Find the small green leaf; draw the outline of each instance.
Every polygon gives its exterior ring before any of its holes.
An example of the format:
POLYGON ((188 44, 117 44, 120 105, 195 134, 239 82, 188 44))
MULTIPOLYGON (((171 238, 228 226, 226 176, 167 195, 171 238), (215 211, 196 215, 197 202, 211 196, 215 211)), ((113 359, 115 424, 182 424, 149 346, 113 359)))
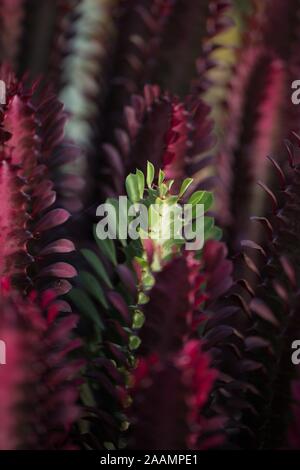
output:
POLYGON ((137 170, 136 173, 137 180, 138 182, 139 198, 140 200, 143 199, 145 187, 145 179, 144 174, 141 170, 137 170))
POLYGON ((138 296, 138 304, 143 305, 147 303, 148 303, 149 299, 149 297, 145 294, 142 292, 140 292, 138 296))
POLYGON ((106 308, 108 308, 108 304, 105 297, 103 290, 101 286, 95 277, 91 274, 89 272, 83 271, 82 273, 81 271, 79 278, 84 289, 102 305, 106 308))
POLYGON ((159 191, 161 199, 162 198, 164 198, 168 192, 168 186, 164 183, 163 182, 160 186, 159 191))
POLYGON ((218 240, 218 241, 222 239, 223 234, 222 229, 216 226, 213 226, 210 231, 206 234, 206 239, 214 240, 218 240))
POLYGON ((205 234, 211 230, 214 226, 214 218, 212 217, 205 216, 204 219, 204 232, 205 234))
POLYGON ((155 174, 155 170, 154 165, 150 162, 148 160, 147 165, 147 185, 149 189, 153 186, 152 185, 154 178, 155 174))
POLYGON ((196 191, 196 192, 192 194, 188 201, 188 204, 193 204, 191 205, 196 206, 198 204, 203 204, 204 206, 204 212, 206 212, 210 209, 213 204, 213 196, 211 192, 205 191, 196 191))
MULTIPOLYGON (((205 240, 207 240, 213 238, 211 234, 212 234, 212 230, 214 229, 214 225, 215 221, 213 217, 204 216, 204 234, 205 240)), ((197 220, 196 218, 193 222, 192 226, 193 232, 196 232, 197 224, 197 220)))
POLYGON ((148 267, 148 263, 147 262, 144 258, 136 256, 135 259, 135 260, 141 267, 145 269, 146 268, 148 267))
POLYGON ((137 256, 138 257, 142 256, 143 254, 143 247, 140 239, 136 240, 132 240, 127 246, 125 251, 126 257, 127 260, 130 261, 137 256))
POLYGON ((138 349, 141 343, 141 341, 139 337, 133 335, 133 336, 130 337, 129 342, 129 347, 131 351, 138 349))
POLYGON ((175 196, 171 196, 166 199, 166 203, 170 206, 177 204, 178 200, 178 196, 174 195, 175 196))
POLYGON ((96 308, 94 304, 88 295, 82 290, 77 288, 73 288, 69 293, 68 296, 75 305, 80 311, 82 313, 92 320, 93 322, 99 329, 104 330, 105 327, 96 308))
POLYGON ((100 250, 106 258, 108 258, 115 266, 117 265, 116 252, 115 247, 114 240, 108 238, 101 240, 96 236, 95 235, 96 242, 100 250))
POLYGON ((173 186, 174 182, 174 180, 170 180, 166 183, 167 185, 169 191, 170 191, 172 186, 173 186))
POLYGON ((135 310, 133 317, 133 327, 134 329, 138 329, 142 328, 143 325, 145 321, 145 317, 142 311, 140 310, 135 310))
POLYGON ((156 205, 151 205, 148 212, 149 222, 148 220, 149 226, 149 230, 151 230, 150 235, 151 238, 151 233, 156 231, 156 230, 160 228, 161 216, 160 218, 159 208, 155 206, 157 205, 158 207, 158 201, 156 201, 156 205))
POLYGON ((213 206, 214 202, 214 198, 212 193, 207 191, 203 199, 202 204, 204 204, 204 212, 206 212, 213 206))
POLYGON ((145 273, 143 276, 143 285, 145 289, 149 289, 153 287, 155 280, 152 274, 150 273, 145 273))
POLYGON ((127 176, 125 184, 126 188, 127 194, 131 202, 136 203, 134 202, 139 202, 140 198, 139 183, 138 178, 139 177, 135 174, 132 174, 132 173, 127 176))
POLYGON ((207 191, 195 191, 190 197, 188 201, 188 204, 197 205, 195 204, 201 203, 203 197, 205 196, 206 192, 207 191))
POLYGON ((181 240, 172 238, 172 239, 167 240, 163 245, 164 251, 163 255, 171 253, 176 249, 176 247, 180 245, 181 244, 185 243, 185 239, 181 240))
POLYGON ((114 444, 110 442, 104 442, 104 446, 106 450, 111 451, 117 450, 116 449, 116 448, 114 444))
POLYGON ((81 252, 84 257, 88 262, 90 265, 94 270, 99 277, 101 279, 106 283, 108 287, 112 288, 112 284, 101 261, 97 255, 92 251, 87 249, 82 249, 81 252))
POLYGON ((161 169, 159 170, 158 183, 159 188, 162 183, 163 183, 165 176, 164 172, 161 169))
POLYGON ((193 179, 191 178, 186 178, 183 182, 181 186, 179 194, 179 198, 181 198, 187 190, 189 186, 193 183, 193 179))

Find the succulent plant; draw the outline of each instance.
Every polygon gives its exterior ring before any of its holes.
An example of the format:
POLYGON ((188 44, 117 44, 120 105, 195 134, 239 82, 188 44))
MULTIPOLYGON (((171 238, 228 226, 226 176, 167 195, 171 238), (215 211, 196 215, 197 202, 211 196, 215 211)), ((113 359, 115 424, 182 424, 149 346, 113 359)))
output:
POLYGON ((80 416, 80 409, 78 405, 78 385, 80 378, 79 371, 83 364, 81 359, 71 359, 70 353, 80 347, 81 341, 73 335, 78 318, 74 314, 58 319, 59 310, 55 302, 55 293, 49 291, 45 292, 40 302, 36 301, 37 295, 33 291, 25 301, 11 286, 8 278, 1 278, 1 337, 6 345, 7 364, 0 369, 1 384, 0 403, 1 415, 0 450, 29 449, 76 449, 74 425, 80 416))
MULTIPOLYGON (((239 251, 240 243, 252 229, 248 219, 255 212, 264 215, 266 200, 257 190, 256 181, 260 179, 272 187, 272 178, 268 171, 266 156, 271 156, 281 163, 285 162, 284 139, 290 139, 292 131, 296 131, 299 122, 298 107, 293 105, 291 99, 291 84, 299 76, 298 49, 299 22, 292 12, 298 10, 297 2, 291 2, 287 8, 281 0, 271 5, 267 2, 257 10, 255 16, 250 18, 242 43, 237 52, 237 60, 229 86, 226 104, 227 123, 223 124, 226 134, 219 147, 218 166, 218 184, 216 188, 219 224, 226 229, 225 235, 232 252, 239 251), (245 210, 240 210, 239 205, 242 199, 245 210), (272 16, 268 15, 272 9, 272 16), (289 31, 289 36, 284 32, 289 31)), ((251 238, 256 236, 252 231, 251 238)))
POLYGON ((299 0, 234 1, 212 0, 2 0, 0 11, 0 205, 0 346, 5 348, 6 364, 0 364, 0 449, 163 450, 250 449, 300 449, 299 366, 292 361, 293 345, 299 338, 299 215, 300 209, 299 108, 291 102, 292 82, 299 78, 299 0))
MULTIPOLYGON (((64 118, 61 112, 61 106, 53 95, 47 94, 40 104, 33 105, 33 90, 26 90, 21 82, 17 81, 7 67, 2 67, 1 76, 6 84, 6 104, 1 107, 1 190, 3 205, 1 220, 1 276, 9 277, 18 287, 25 291, 34 286, 43 288, 42 284, 56 283, 56 288, 63 293, 69 289, 70 285, 66 280, 76 276, 76 269, 70 264, 59 258, 61 254, 72 252, 75 248, 73 242, 55 233, 55 229, 70 219, 70 212, 56 203, 64 204, 63 197, 59 198, 60 187, 68 188, 67 178, 72 176, 63 173, 59 168, 77 155, 72 148, 65 147, 63 155, 61 148, 64 118), (52 181, 56 174, 56 185, 52 181)), ((76 204, 76 196, 71 202, 76 204)))
POLYGON ((172 450, 187 449, 202 450, 217 446, 222 443, 222 434, 217 431, 217 421, 210 421, 201 415, 201 410, 205 403, 210 392, 212 384, 216 376, 216 370, 210 369, 208 356, 201 351, 201 346, 197 340, 186 342, 184 347, 173 356, 162 359, 154 353, 147 357, 140 360, 134 374, 133 405, 131 412, 132 416, 132 424, 131 449, 155 449, 160 450, 167 449, 172 450))

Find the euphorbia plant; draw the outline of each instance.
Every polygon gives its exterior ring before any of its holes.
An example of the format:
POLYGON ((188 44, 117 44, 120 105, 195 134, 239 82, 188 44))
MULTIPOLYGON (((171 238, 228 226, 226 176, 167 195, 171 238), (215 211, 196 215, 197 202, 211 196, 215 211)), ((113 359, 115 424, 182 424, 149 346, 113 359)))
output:
MULTIPOLYGON (((44 96, 36 106, 33 102, 35 95, 34 88, 27 90, 22 82, 18 82, 8 67, 1 67, 0 76, 6 85, 6 103, 1 106, 0 115, 0 187, 2 210, 0 235, 1 239, 0 274, 10 278, 14 284, 25 291, 34 286, 42 289, 51 283, 59 292, 64 293, 69 290, 70 284, 60 279, 70 279, 76 275, 76 269, 61 259, 62 254, 71 252, 75 250, 74 243, 54 231, 70 218, 70 212, 59 205, 69 206, 60 189, 65 184, 68 189, 68 178, 72 179, 72 175, 64 174, 62 167, 77 156, 72 147, 65 146, 62 151, 64 118, 60 103, 50 92, 45 92, 44 96), (53 278, 60 281, 54 285, 53 278)), ((72 202, 73 208, 77 197, 72 202)))
MULTIPOLYGON (((154 166, 149 162, 146 178, 141 171, 129 175, 126 180, 128 199, 124 209, 129 208, 130 204, 143 204, 147 208, 155 207, 154 213, 149 210, 150 217, 147 233, 140 227, 138 239, 122 238, 116 241, 108 239, 103 240, 96 238, 99 231, 95 230, 96 240, 102 254, 102 260, 92 251, 84 249, 82 253, 89 266, 89 270, 81 273, 79 277, 79 286, 70 293, 71 301, 90 319, 82 320, 94 347, 87 353, 94 363, 90 373, 91 378, 83 391, 82 399, 88 407, 87 420, 90 413, 95 416, 99 413, 94 408, 98 396, 110 394, 112 399, 103 403, 105 407, 98 417, 98 424, 89 426, 89 436, 84 437, 89 446, 96 438, 97 431, 103 440, 99 445, 111 445, 118 447, 126 435, 121 439, 120 430, 128 427, 127 421, 131 422, 131 410, 127 411, 129 395, 134 404, 135 387, 133 392, 127 378, 135 374, 135 366, 139 367, 139 358, 149 356, 154 349, 158 352, 157 361, 163 361, 169 358, 164 367, 168 367, 179 359, 185 340, 198 338, 197 329, 204 320, 199 309, 210 296, 209 291, 205 292, 211 282, 212 267, 202 260, 202 245, 209 240, 218 246, 219 242, 211 240, 220 237, 220 231, 215 227, 213 218, 203 214, 204 240, 196 251, 187 251, 184 239, 164 238, 160 230, 166 223, 169 210, 174 216, 169 218, 170 228, 176 225, 176 216, 181 222, 182 214, 172 210, 183 202, 187 189, 192 183, 191 179, 184 180, 178 193, 172 191, 173 181, 165 179, 165 174, 161 170, 156 181, 154 166), (104 436, 101 421, 102 413, 107 413, 108 402, 115 421, 111 430, 107 427, 104 436), (179 285, 169 291, 169 281, 179 285), (101 359, 101 376, 98 371, 99 355, 101 359), (169 299, 169 305, 164 305, 164 298, 169 299), (108 380, 110 384, 109 390, 105 384, 108 380), (111 279, 115 279, 114 288, 111 279), (173 344, 178 344, 174 351, 173 344), (101 381, 94 381, 97 376, 101 381), (116 274, 119 280, 116 284, 116 274), (113 382, 116 388, 113 392, 113 382)), ((191 206, 191 220, 196 219, 196 204, 203 204, 206 213, 213 201, 211 193, 204 191, 197 191, 187 199, 191 206)), ((124 215, 120 214, 119 200, 109 198, 109 202, 121 219, 124 215)), ((129 443, 134 432, 134 425, 129 425, 129 443)), ((134 218, 126 213, 129 226, 134 218)), ((118 221, 115 233, 119 233, 121 220, 118 221)), ((182 442, 186 439, 182 428, 182 442)), ((185 425, 189 427, 187 414, 185 425)), ((182 399, 184 403, 185 396, 183 391, 182 399)), ((229 286, 225 283, 225 289, 229 286)))
POLYGON ((8 363, 0 369, 0 448, 156 449, 259 448, 299 448, 299 370, 291 361, 291 345, 299 334, 299 171, 297 159, 299 136, 294 127, 299 125, 299 112, 290 99, 290 83, 299 77, 299 0, 243 1, 253 15, 243 19, 244 31, 229 30, 227 39, 240 47, 227 52, 218 33, 228 29, 236 9, 226 0, 63 0, 45 1, 3 0, 0 12, 0 57, 8 61, 21 80, 6 66, 0 67, 0 79, 6 83, 6 102, 0 108, 0 302, 0 341, 6 341, 8 363), (119 212, 121 195, 126 198, 125 217, 137 230, 135 239, 117 235, 115 240, 98 238, 95 223, 96 208, 106 199, 119 212), (203 204, 204 243, 189 250, 185 237, 178 238, 172 230, 180 220, 184 203, 192 206, 191 215, 182 222, 196 229, 196 204, 203 204), (147 228, 137 227, 135 211, 128 216, 127 208, 144 204, 149 216, 147 228), (77 161, 78 149, 63 136, 67 119, 67 134, 80 143, 86 158, 77 161), (43 87, 44 80, 29 83, 44 71, 52 88, 43 87), (270 153, 279 181, 267 165, 266 155, 270 153), (218 146, 211 116, 217 116, 218 146), (264 193, 254 188, 259 175, 264 193), (285 138, 289 157, 282 151, 285 138), (253 228, 248 216, 255 214, 254 223, 253 228), (269 214, 266 199, 273 205, 269 214), (223 230, 215 227, 214 216, 223 230), (66 113, 56 95, 64 101, 66 113))
MULTIPOLYGON (((127 224, 130 233, 130 227, 134 223, 133 228, 138 227, 138 240, 132 240, 129 233, 127 240, 120 240, 124 247, 125 257, 138 263, 143 271, 159 271, 165 262, 186 249, 200 252, 205 241, 211 238, 219 239, 222 232, 215 226, 213 217, 205 215, 213 204, 213 197, 211 193, 206 191, 196 191, 186 198, 186 193, 193 182, 193 178, 188 178, 183 181, 177 192, 173 189, 174 179, 167 179, 165 174, 161 169, 158 173, 157 185, 154 181, 156 172, 152 163, 148 162, 146 179, 142 171, 138 170, 126 178, 127 202, 121 209, 121 200, 108 199, 107 203, 111 203, 121 218, 120 210, 124 210, 124 215, 128 220, 127 224), (135 220, 133 212, 141 216, 135 220), (130 216, 126 213, 131 205, 130 216)), ((118 237, 121 221, 117 220, 116 233, 118 237)), ((146 282, 145 287, 149 287, 146 282)))
POLYGON ((59 309, 53 304, 56 294, 50 291, 45 292, 39 302, 34 291, 26 301, 13 289, 8 278, 1 278, 0 296, 1 306, 0 328, 2 341, 6 344, 7 365, 0 367, 1 388, 0 395, 0 411, 1 419, 0 450, 31 449, 75 449, 74 426, 80 415, 78 403, 78 389, 79 371, 83 364, 81 360, 73 360, 69 354, 80 347, 81 341, 74 336, 74 329, 78 320, 78 316, 70 315, 58 321, 59 309))

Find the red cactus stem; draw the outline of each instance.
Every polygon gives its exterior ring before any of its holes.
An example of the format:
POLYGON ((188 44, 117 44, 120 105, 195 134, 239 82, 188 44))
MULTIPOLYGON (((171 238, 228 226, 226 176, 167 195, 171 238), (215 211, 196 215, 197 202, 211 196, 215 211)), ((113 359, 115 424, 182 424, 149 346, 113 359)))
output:
MULTIPOLYGON (((26 290, 34 283, 38 284, 40 279, 58 278, 73 278, 76 274, 76 269, 61 259, 51 263, 51 253, 67 253, 74 250, 74 244, 57 238, 56 244, 46 248, 50 241, 55 241, 49 237, 50 232, 54 234, 54 229, 70 219, 70 212, 54 205, 57 196, 48 166, 49 156, 62 139, 62 120, 53 117, 48 109, 49 114, 47 133, 43 127, 41 134, 37 121, 37 115, 31 101, 33 90, 26 91, 21 83, 16 81, 11 72, 6 68, 2 68, 0 74, 7 86, 7 101, 3 108, 1 116, 1 158, 0 165, 1 179, 0 190, 2 197, 3 209, 1 219, 1 276, 9 276, 15 284, 26 290)), ((40 114, 42 109, 46 112, 46 107, 50 103, 46 101, 39 109, 40 114)))
POLYGON ((149 293, 149 301, 143 306, 143 310, 146 320, 144 325, 141 329, 139 334, 141 341, 141 346, 139 349, 139 355, 149 355, 152 351, 156 351, 159 356, 166 357, 181 348, 186 340, 194 334, 196 326, 204 320, 196 309, 206 300, 205 289, 202 293, 200 287, 203 286, 206 280, 205 274, 202 269, 202 263, 194 259, 193 252, 185 256, 176 258, 166 265, 160 272, 155 275, 155 282, 154 286, 149 293))
POLYGON ((172 357, 162 359, 154 352, 147 357, 139 360, 134 376, 134 383, 132 391, 133 403, 131 411, 132 423, 130 430, 130 442, 129 447, 135 449, 150 449, 155 450, 166 449, 170 450, 187 449, 203 450, 213 445, 218 446, 223 442, 222 434, 212 426, 202 414, 202 410, 208 399, 213 383, 217 376, 217 372, 209 367, 210 361, 209 356, 201 351, 201 344, 197 341, 190 341, 172 357), (205 436, 206 431, 212 434, 209 438, 205 436), (216 432, 212 439, 213 431, 216 432))
POLYGON ((47 294, 43 301, 48 304, 43 309, 35 300, 24 299, 12 289, 8 280, 4 278, 1 283, 1 308, 0 323, 1 339, 6 343, 6 364, 0 367, 1 386, 0 391, 0 414, 1 418, 0 445, 1 450, 34 449, 62 449, 75 448, 71 435, 72 427, 80 415, 77 386, 79 369, 82 365, 81 361, 70 360, 69 353, 80 346, 80 341, 72 337, 74 328, 78 320, 74 314, 58 321, 50 318, 56 309, 50 300, 55 298, 55 294, 47 294))
POLYGON ((161 92, 158 87, 149 85, 145 87, 143 96, 133 95, 129 106, 124 107, 124 119, 122 127, 115 129, 113 141, 103 145, 105 166, 102 175, 109 181, 113 178, 115 189, 110 189, 110 195, 120 193, 124 186, 125 175, 136 168, 146 171, 147 161, 151 161, 156 168, 161 168, 166 172, 168 179, 175 179, 174 190, 176 190, 185 176, 195 176, 195 184, 191 187, 190 191, 196 190, 198 185, 205 189, 210 187, 207 177, 212 175, 212 164, 209 152, 213 146, 212 123, 209 117, 209 107, 199 99, 190 97, 182 103, 175 98, 161 92))

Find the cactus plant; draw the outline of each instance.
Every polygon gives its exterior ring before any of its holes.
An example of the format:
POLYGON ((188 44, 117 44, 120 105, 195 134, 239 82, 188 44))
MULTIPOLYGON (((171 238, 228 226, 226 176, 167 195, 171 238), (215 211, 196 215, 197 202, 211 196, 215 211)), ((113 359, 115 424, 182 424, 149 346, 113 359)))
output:
POLYGON ((0 139, 0 344, 6 346, 6 364, 0 364, 0 449, 165 450, 248 449, 300 449, 299 366, 292 361, 293 346, 299 339, 299 189, 299 111, 291 100, 291 83, 299 77, 299 1, 147 0, 2 0, 0 12, 0 78, 1 82, 0 139), (199 240, 194 228, 204 228, 199 240), (145 208, 148 219, 146 224, 141 214, 145 208), (185 203, 190 205, 190 212, 184 212, 185 203))

